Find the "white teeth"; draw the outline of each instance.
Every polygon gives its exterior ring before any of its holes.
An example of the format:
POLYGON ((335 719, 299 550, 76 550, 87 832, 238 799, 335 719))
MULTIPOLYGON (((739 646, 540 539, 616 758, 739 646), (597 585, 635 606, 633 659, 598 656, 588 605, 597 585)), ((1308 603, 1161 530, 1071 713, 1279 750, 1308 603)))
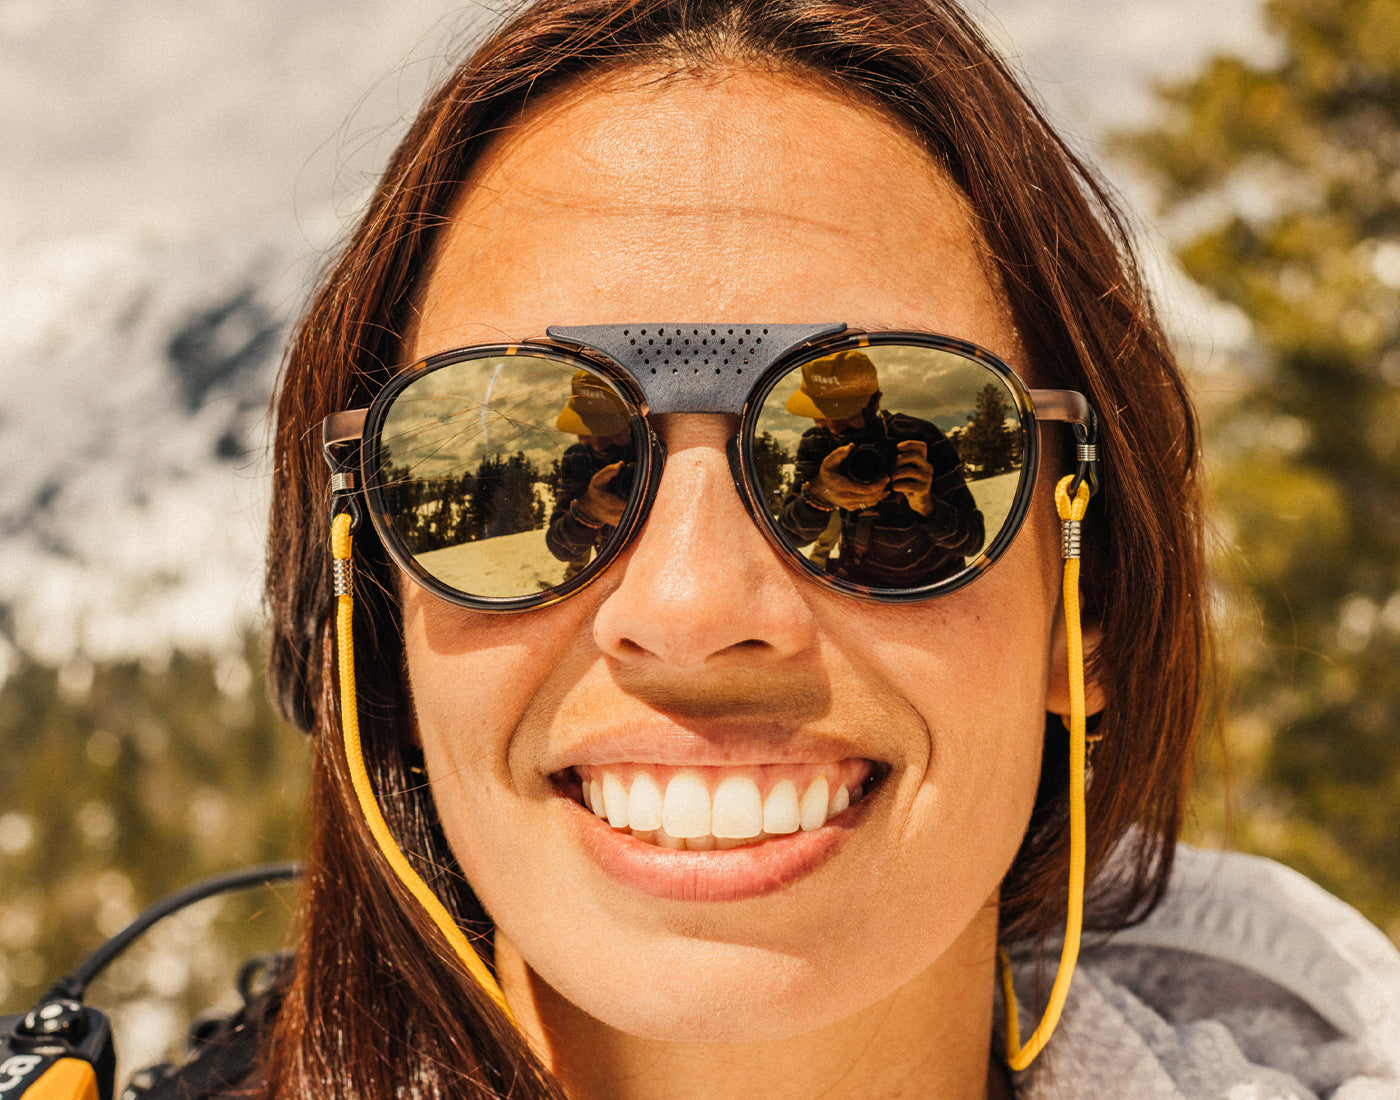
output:
POLYGON ((655 839, 655 843, 661 847, 673 850, 683 850, 686 845, 686 841, 681 838, 675 837, 663 830, 659 830, 654 833, 655 839))
POLYGON ((804 831, 812 831, 822 827, 826 822, 829 798, 829 784, 824 774, 818 776, 803 795, 800 805, 800 828, 804 831))
POLYGON ((622 785, 622 781, 610 772, 603 772, 603 804, 607 807, 608 823, 615 829, 627 829, 627 788, 622 785))
POLYGON ((717 838, 736 839, 755 838, 763 829, 763 803, 757 784, 750 778, 743 776, 731 776, 724 779, 715 791, 713 802, 711 833, 717 838))
POLYGON ((781 780, 773 789, 763 803, 762 824, 763 831, 775 834, 788 834, 798 831, 800 824, 800 811, 795 784, 790 780, 781 780))
POLYGON ((711 835, 711 800, 704 781, 693 772, 678 772, 668 783, 665 794, 662 821, 665 831, 674 837, 689 838, 699 838, 711 835))
POLYGON ((634 829, 653 831, 662 828, 663 797, 660 789, 650 775, 641 772, 634 779, 628 803, 628 818, 630 826, 634 829))
POLYGON ((794 780, 780 779, 764 798, 756 780, 748 775, 730 775, 722 779, 711 796, 703 776, 691 770, 674 773, 663 792, 653 775, 640 770, 631 779, 631 790, 617 773, 604 771, 581 782, 583 805, 619 831, 628 831, 639 840, 673 850, 704 851, 733 848, 775 836, 819 829, 863 796, 863 787, 838 786, 833 793, 825 772, 819 773, 800 797, 794 780))

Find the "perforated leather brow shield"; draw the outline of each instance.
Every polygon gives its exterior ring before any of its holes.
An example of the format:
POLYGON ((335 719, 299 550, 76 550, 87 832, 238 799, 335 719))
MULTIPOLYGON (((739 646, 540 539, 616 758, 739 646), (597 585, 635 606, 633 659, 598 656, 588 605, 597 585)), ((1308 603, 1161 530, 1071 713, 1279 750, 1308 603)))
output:
POLYGON ((741 413, 756 380, 779 359, 798 348, 844 332, 846 324, 689 324, 551 326, 546 330, 550 339, 599 351, 624 368, 640 387, 650 412, 656 413, 741 413))
MULTIPOLYGON (((817 344, 848 331, 847 324, 747 324, 662 323, 547 327, 547 335, 554 341, 600 352, 623 368, 639 386, 651 413, 691 412, 741 414, 757 379, 774 363, 802 347, 817 344)), ((1093 412, 1086 398, 1074 391, 1030 389, 1037 419, 1071 422, 1093 434, 1093 412)), ((1086 478, 1093 478, 1093 470, 1085 472, 1086 478)))

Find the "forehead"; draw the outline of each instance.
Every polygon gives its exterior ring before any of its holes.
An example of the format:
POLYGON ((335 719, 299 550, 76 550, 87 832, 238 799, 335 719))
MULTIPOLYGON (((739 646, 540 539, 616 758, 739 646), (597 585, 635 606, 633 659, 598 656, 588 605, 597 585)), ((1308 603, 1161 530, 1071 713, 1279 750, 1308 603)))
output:
POLYGON ((615 74, 557 92, 500 135, 479 159, 434 250, 409 345, 413 359, 463 344, 542 335, 548 325, 719 319, 772 322, 843 321, 866 328, 938 331, 973 340, 1024 368, 1014 330, 965 198, 904 128, 884 111, 797 75, 743 70, 673 76, 645 70, 615 74))

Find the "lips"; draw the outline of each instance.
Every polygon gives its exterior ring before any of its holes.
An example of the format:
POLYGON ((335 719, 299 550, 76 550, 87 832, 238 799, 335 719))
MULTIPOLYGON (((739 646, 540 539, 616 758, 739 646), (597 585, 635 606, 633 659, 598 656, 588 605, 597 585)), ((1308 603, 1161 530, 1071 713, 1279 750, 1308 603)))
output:
POLYGON ((617 761, 568 767, 552 776, 560 800, 572 804, 564 819, 585 853, 610 878, 631 889, 670 901, 714 903, 754 899, 785 889, 820 866, 837 853, 867 815, 871 794, 889 773, 889 766, 855 758, 826 763, 793 763, 737 766, 666 765, 617 761), (637 828, 659 820, 656 828, 637 828), (795 829, 791 806, 797 804, 795 829))

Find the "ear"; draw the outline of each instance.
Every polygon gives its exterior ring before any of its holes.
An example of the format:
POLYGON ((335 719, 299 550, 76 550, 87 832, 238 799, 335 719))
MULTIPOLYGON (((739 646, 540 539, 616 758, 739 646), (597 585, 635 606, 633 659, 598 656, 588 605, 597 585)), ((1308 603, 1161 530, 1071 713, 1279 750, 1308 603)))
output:
MULTIPOLYGON (((1051 664, 1047 688, 1046 711, 1060 716, 1069 726, 1070 700, 1067 643, 1063 615, 1057 612, 1052 642, 1051 664)), ((1105 707, 1108 699, 1103 687, 1086 666, 1102 641, 1102 630, 1098 624, 1086 622, 1082 627, 1083 651, 1086 665, 1085 680, 1085 706, 1086 716, 1098 715, 1105 707)))

